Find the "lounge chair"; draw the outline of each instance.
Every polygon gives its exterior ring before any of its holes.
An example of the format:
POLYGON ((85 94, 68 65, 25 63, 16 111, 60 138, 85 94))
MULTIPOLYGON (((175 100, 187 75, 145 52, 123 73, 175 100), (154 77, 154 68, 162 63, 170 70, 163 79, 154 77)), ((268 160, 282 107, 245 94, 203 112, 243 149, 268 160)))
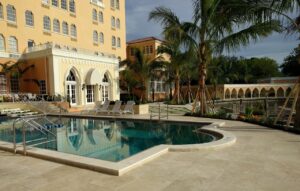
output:
POLYGON ((36 95, 31 93, 28 93, 27 96, 30 102, 31 101, 36 101, 36 95))
POLYGON ((93 107, 86 105, 83 110, 82 109, 80 113, 82 114, 87 113, 87 114, 91 112, 96 112, 97 110, 97 109, 101 108, 101 103, 97 101, 97 103, 96 101, 94 106, 95 107, 93 107))
POLYGON ((135 104, 135 102, 133 101, 127 101, 127 102, 122 112, 124 114, 130 114, 128 113, 134 114, 134 110, 133 107, 135 104))
POLYGON ((109 110, 110 101, 109 100, 105 100, 104 104, 99 108, 97 108, 95 112, 98 113, 104 112, 108 112, 109 111, 108 108, 109 110))
POLYGON ((122 112, 121 108, 122 102, 120 101, 116 101, 111 111, 110 109, 108 112, 108 114, 112 113, 113 114, 117 114, 117 113, 121 114, 122 112))

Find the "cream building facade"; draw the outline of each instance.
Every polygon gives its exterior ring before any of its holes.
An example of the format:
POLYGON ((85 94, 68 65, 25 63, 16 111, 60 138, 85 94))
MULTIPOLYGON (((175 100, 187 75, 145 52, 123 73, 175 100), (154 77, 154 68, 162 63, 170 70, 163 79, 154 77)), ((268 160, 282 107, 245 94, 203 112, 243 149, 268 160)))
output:
POLYGON ((20 67, 27 71, 20 75, 13 75, 0 66, 0 84, 1 82, 0 94, 27 92, 39 94, 56 95, 58 94, 69 97, 71 105, 76 106, 95 103, 97 101, 102 101, 106 99, 115 100, 119 100, 119 60, 126 59, 125 0, 28 0, 24 1, 12 0, 0 0, 0 63, 21 63, 20 67))

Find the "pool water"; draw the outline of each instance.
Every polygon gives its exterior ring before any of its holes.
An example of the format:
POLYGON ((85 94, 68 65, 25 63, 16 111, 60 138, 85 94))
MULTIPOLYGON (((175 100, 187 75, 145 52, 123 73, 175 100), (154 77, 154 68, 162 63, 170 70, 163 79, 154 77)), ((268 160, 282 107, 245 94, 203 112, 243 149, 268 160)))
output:
MULTIPOLYGON (((132 121, 122 120, 88 119, 78 118, 58 118, 52 117, 51 120, 56 124, 62 124, 61 128, 53 127, 48 129, 56 135, 56 136, 49 134, 46 136, 37 130, 30 128, 26 128, 26 138, 27 144, 36 147, 53 150, 60 152, 78 155, 93 158, 115 162, 122 160, 154 146, 162 144, 177 145, 206 143, 215 140, 214 136, 204 133, 195 132, 193 131, 207 124, 178 123, 164 122, 163 123, 147 121, 140 121, 136 120, 132 121)), ((12 142, 12 120, 0 119, 0 140, 10 142, 12 142)), ((16 139, 18 143, 22 142, 22 133, 20 128, 16 130, 17 135, 16 139)))

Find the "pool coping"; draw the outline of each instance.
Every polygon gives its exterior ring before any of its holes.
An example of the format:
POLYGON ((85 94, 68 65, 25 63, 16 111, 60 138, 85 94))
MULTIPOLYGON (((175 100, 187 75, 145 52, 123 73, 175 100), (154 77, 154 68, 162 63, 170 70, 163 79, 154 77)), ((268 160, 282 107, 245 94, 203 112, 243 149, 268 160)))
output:
MULTIPOLYGON (((221 138, 217 140, 212 142, 199 144, 181 145, 160 145, 150 148, 118 162, 113 162, 107 161, 70 154, 33 147, 26 147, 27 151, 26 155, 29 156, 51 161, 73 166, 86 169, 117 176, 121 176, 130 171, 160 156, 169 152, 185 152, 198 151, 208 149, 220 149, 231 145, 236 142, 236 136, 230 132, 224 131, 217 128, 224 126, 226 122, 207 122, 211 124, 209 124, 196 131, 203 131, 206 133, 211 133, 220 136, 221 138)), ((5 151, 14 152, 13 145, 12 143, 0 141, 0 149, 5 151)), ((22 145, 18 145, 17 150, 17 154, 23 154, 23 149, 22 145)), ((171 120, 174 122, 189 122, 187 121, 175 121, 171 120)), ((202 122, 191 122, 194 123, 204 123, 202 122)))

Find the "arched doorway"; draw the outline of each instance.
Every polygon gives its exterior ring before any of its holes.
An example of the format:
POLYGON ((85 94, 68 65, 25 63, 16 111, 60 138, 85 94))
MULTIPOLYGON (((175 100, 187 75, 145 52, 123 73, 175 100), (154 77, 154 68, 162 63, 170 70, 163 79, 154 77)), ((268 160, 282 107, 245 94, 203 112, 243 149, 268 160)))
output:
POLYGON ((110 77, 106 74, 105 74, 102 80, 102 102, 107 101, 105 100, 110 100, 110 90, 111 86, 109 78, 110 77))
POLYGON ((277 91, 277 97, 281 97, 279 98, 284 97, 285 97, 284 91, 283 88, 280 87, 277 91))
POLYGON ((240 89, 238 93, 238 98, 244 98, 244 93, 243 89, 240 89))
POLYGON ((230 99, 230 90, 228 89, 226 89, 225 94, 225 99, 230 99))
POLYGON ((251 98, 252 96, 251 90, 248 88, 245 93, 245 97, 247 98, 251 98))
POLYGON ((275 97, 276 95, 274 88, 270 88, 269 92, 268 93, 268 97, 275 97))
POLYGON ((236 100, 237 96, 237 92, 236 89, 233 89, 231 95, 232 100, 234 97, 236 100))
POLYGON ((259 92, 257 88, 256 88, 253 90, 252 97, 256 98, 259 97, 259 92))
POLYGON ((260 97, 267 97, 267 92, 265 88, 264 88, 261 90, 260 97))
POLYGON ((74 71, 72 70, 71 69, 66 79, 66 92, 67 98, 72 106, 77 105, 77 99, 78 101, 77 94, 77 83, 74 71))

